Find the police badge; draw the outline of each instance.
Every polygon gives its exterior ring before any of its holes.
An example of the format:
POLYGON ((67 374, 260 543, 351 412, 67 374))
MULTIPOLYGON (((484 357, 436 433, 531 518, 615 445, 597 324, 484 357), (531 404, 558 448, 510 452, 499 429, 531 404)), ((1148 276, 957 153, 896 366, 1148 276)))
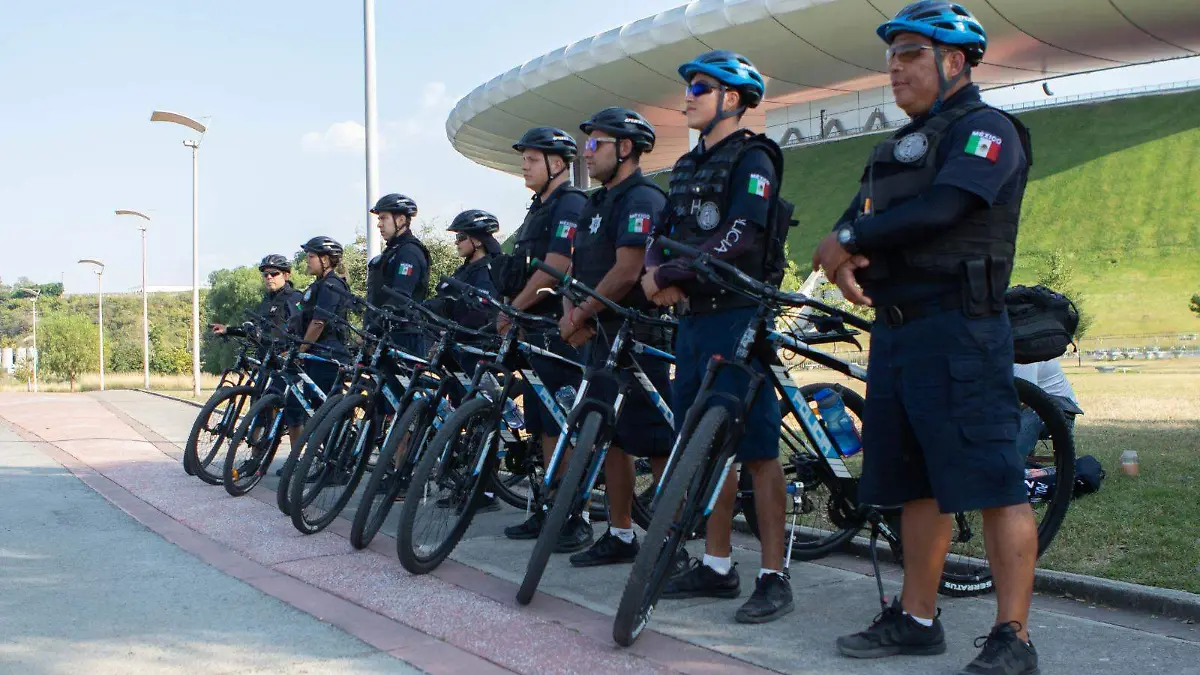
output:
POLYGON ((895 144, 893 152, 895 159, 904 163, 912 163, 918 161, 926 154, 928 147, 928 140, 926 136, 919 132, 914 132, 903 137, 895 144))
POLYGON ((718 206, 713 202, 705 202, 702 206, 698 218, 698 224, 701 230, 708 231, 715 229, 718 225, 720 221, 720 212, 718 206))

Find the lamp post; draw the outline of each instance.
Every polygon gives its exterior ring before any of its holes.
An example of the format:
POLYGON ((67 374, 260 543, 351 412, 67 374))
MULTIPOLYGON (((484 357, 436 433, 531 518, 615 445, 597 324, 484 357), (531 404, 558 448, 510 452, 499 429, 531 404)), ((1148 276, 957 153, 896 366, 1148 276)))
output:
POLYGON ((199 278, 198 255, 199 242, 198 231, 198 147, 207 129, 204 124, 178 113, 163 111, 153 111, 151 118, 151 122, 168 122, 184 126, 200 133, 200 139, 183 141, 185 146, 191 148, 192 154, 193 193, 192 206, 192 292, 193 298, 192 309, 193 396, 198 398, 200 393, 199 324, 199 278))
MULTIPOLYGON (((374 0, 364 0, 364 62, 365 84, 365 140, 367 209, 372 208, 379 196, 378 179, 378 150, 377 129, 378 123, 376 90, 375 57, 374 0)), ((368 215, 366 224, 367 246, 367 259, 379 254, 381 249, 380 234, 368 215)))
POLYGON ((33 383, 33 392, 38 392, 38 364, 37 341, 37 302, 40 297, 40 289, 26 287, 19 290, 33 297, 32 309, 33 359, 32 371, 33 383))
POLYGON ((105 391, 105 365, 104 358, 103 315, 102 276, 105 268, 104 264, 100 261, 92 259, 81 259, 77 262, 81 264, 90 264, 96 266, 95 273, 97 275, 98 287, 98 300, 99 344, 100 390, 105 391))
MULTIPOLYGON (((147 283, 147 245, 146 238, 147 228, 146 224, 139 224, 138 228, 141 232, 142 266, 141 270, 142 274, 143 334, 143 355, 144 389, 150 389, 149 366, 148 314, 147 283)), ((151 219, 143 213, 130 210, 116 210, 115 215, 128 215, 142 218, 148 223, 151 219)))

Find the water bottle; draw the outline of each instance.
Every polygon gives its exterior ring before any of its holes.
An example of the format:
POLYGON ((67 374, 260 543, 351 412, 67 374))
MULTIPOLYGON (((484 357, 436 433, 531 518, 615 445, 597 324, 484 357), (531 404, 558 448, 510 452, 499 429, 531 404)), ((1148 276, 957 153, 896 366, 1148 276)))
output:
POLYGON ((835 445, 843 456, 850 456, 861 450, 862 444, 857 430, 847 413, 841 396, 833 390, 827 388, 818 392, 814 397, 827 430, 835 445))
POLYGON ((502 416, 505 423, 511 431, 516 431, 524 428, 523 416, 520 410, 511 399, 505 398, 502 416))
POLYGON ((432 423, 432 425, 435 430, 439 429, 446 419, 454 412, 454 408, 450 403, 448 399, 444 398, 439 401, 436 415, 432 423))
POLYGON ((1139 472, 1138 460, 1138 456, 1135 450, 1130 449, 1123 452, 1120 458, 1123 472, 1129 476, 1137 476, 1139 472))
POLYGON ((567 385, 557 390, 554 398, 563 411, 570 412, 573 408, 577 393, 575 387, 571 385, 567 385))

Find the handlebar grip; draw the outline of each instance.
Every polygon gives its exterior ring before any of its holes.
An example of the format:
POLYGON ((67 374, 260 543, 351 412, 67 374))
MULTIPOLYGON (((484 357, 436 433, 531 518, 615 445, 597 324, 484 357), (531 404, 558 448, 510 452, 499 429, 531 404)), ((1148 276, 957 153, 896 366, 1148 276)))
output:
POLYGON ((535 269, 539 270, 549 275, 560 282, 564 282, 567 278, 565 274, 543 262, 542 260, 535 258, 531 261, 530 266, 535 269))
POLYGON ((668 248, 673 252, 678 253, 691 258, 699 257, 704 254, 700 250, 685 244, 675 241, 663 236, 659 236, 657 240, 663 247, 668 248))

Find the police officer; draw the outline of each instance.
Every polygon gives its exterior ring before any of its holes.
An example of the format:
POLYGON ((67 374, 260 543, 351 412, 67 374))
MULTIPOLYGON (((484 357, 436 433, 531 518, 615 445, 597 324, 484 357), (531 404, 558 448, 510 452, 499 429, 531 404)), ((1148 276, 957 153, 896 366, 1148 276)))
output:
MULTIPOLYGON (((526 186, 534 193, 526 218, 516 234, 513 254, 498 262, 499 291, 519 310, 554 318, 560 315, 562 307, 558 299, 540 290, 554 287, 554 278, 542 271, 529 272, 529 262, 536 258, 564 273, 569 267, 573 240, 579 220, 579 214, 586 200, 584 193, 569 184, 569 169, 577 154, 577 144, 573 137, 563 130, 549 127, 537 127, 527 131, 513 147, 522 157, 522 173, 526 186)), ((544 462, 548 463, 557 441, 559 427, 529 385, 522 390, 527 429, 534 438, 541 438, 544 462)), ((556 392, 566 386, 578 386, 580 373, 553 360, 533 356, 533 363, 549 391, 556 392)), ((591 527, 581 520, 570 520, 556 548, 556 552, 575 552, 587 546, 592 540, 591 527)), ((578 351, 563 341, 556 330, 526 335, 526 340, 545 345, 556 354, 578 361, 578 351)), ((515 539, 537 539, 546 514, 538 510, 525 523, 505 529, 506 536, 515 539)), ((509 329, 509 319, 501 313, 497 320, 497 329, 503 333, 509 329)))
MULTIPOLYGON (((680 66, 679 73, 687 84, 685 92, 687 124, 701 133, 698 145, 678 160, 673 168, 663 229, 670 237, 712 253, 757 279, 767 280, 767 256, 773 235, 770 220, 777 200, 779 149, 771 140, 739 127, 744 111, 761 103, 766 85, 758 69, 744 56, 728 51, 712 51, 680 66)), ((683 303, 676 341, 674 393, 676 427, 682 426, 686 411, 694 402, 710 359, 716 355, 732 359, 739 338, 757 310, 756 303, 697 280, 682 261, 670 259, 658 243, 648 247, 643 288, 647 296, 661 306, 683 303)), ((761 531, 762 561, 753 593, 734 618, 741 623, 768 623, 794 610, 790 583, 783 564, 785 493, 782 468, 779 462, 780 405, 772 387, 762 387, 747 414, 744 434, 735 456, 752 475, 761 531)), ((706 552, 702 561, 668 582, 662 598, 709 597, 733 598, 741 594, 738 572, 732 568, 730 540, 737 479, 730 476, 707 523, 706 552)), ((744 394, 746 385, 726 371, 715 383, 716 388, 744 394)))
POLYGON ((841 653, 860 658, 944 652, 946 643, 935 605, 939 578, 950 543, 952 512, 982 510, 985 543, 997 593, 997 619, 979 655, 962 673, 999 675, 1038 672, 1037 655, 1026 633, 1037 549, 1036 526, 1023 480, 1023 460, 1015 445, 1020 410, 1013 382, 1011 328, 1002 302, 1012 269, 1019 215, 1031 157, 1028 134, 1019 121, 983 103, 970 75, 988 47, 985 30, 962 5, 942 0, 926 0, 908 5, 876 31, 888 45, 887 62, 896 103, 912 121, 873 149, 856 198, 812 258, 852 301, 875 306, 877 318, 872 331, 864 425, 864 463, 858 498, 870 504, 903 504, 902 527, 905 575, 903 591, 866 631, 837 640, 841 653))
MULTIPOLYGON (((377 227, 386 245, 384 250, 368 262, 367 301, 376 306, 396 304, 380 290, 386 286, 419 302, 426 298, 431 260, 427 247, 410 231, 418 210, 415 202, 405 195, 393 193, 381 197, 370 212, 377 215, 377 227)), ((416 355, 424 353, 424 338, 418 323, 399 326, 392 336, 398 347, 416 355)))
MULTIPOLYGON (((498 218, 486 211, 473 209, 464 211, 456 216, 447 230, 455 234, 456 253, 465 260, 451 275, 454 279, 492 294, 497 292, 491 277, 491 263, 501 250, 500 244, 493 236, 499 229, 498 218)), ((468 302, 452 294, 440 295, 426 302, 428 307, 437 313, 465 327, 477 329, 491 323, 495 317, 476 303, 468 302)))
MULTIPOLYGON (((287 328, 293 319, 300 311, 301 293, 294 286, 290 279, 291 261, 283 255, 271 254, 263 257, 258 266, 263 278, 266 293, 256 312, 259 316, 265 317, 270 325, 281 331, 287 328)), ((246 334, 242 328, 213 323, 210 327, 214 334, 237 336, 246 334)))
MULTIPOLYGON (((654 308, 639 286, 646 243, 666 204, 665 193, 641 173, 640 156, 654 149, 655 129, 643 116, 632 110, 612 106, 597 113, 579 127, 588 137, 583 154, 590 176, 603 186, 591 194, 582 211, 572 257, 572 275, 614 302, 642 311, 654 308)), ((605 458, 605 480, 609 511, 607 532, 589 549, 571 556, 571 564, 580 567, 632 562, 639 551, 630 514, 636 489, 633 456, 649 457, 655 478, 660 477, 671 447, 672 430, 637 383, 632 382, 632 394, 616 424, 614 440, 605 458)), ((561 335, 572 346, 585 346, 584 362, 591 368, 603 367, 621 322, 593 298, 575 307, 566 299, 560 326, 561 335), (597 336, 597 318, 601 329, 597 336)), ((648 357, 639 361, 651 382, 670 404, 668 363, 648 357)), ((611 380, 595 380, 588 395, 611 403, 618 392, 611 380)), ((654 343, 653 330, 635 336, 646 343, 654 343)), ((621 378, 632 379, 630 372, 621 372, 621 378)), ((661 338, 657 347, 670 348, 661 338)))
MULTIPOLYGON (((324 348, 320 356, 347 362, 350 356, 345 340, 345 330, 330 322, 328 316, 333 315, 345 319, 348 313, 348 299, 349 287, 340 271, 343 249, 339 243, 327 236, 316 236, 301 246, 306 255, 307 272, 316 278, 304 292, 300 312, 295 319, 295 330, 307 343, 314 343, 324 348)), ((303 370, 324 392, 329 393, 337 384, 339 372, 336 364, 317 361, 304 361, 303 370)), ((288 397, 284 416, 293 442, 298 439, 305 420, 305 413, 294 397, 288 397)), ((308 352, 311 347, 302 344, 299 351, 308 352)))

